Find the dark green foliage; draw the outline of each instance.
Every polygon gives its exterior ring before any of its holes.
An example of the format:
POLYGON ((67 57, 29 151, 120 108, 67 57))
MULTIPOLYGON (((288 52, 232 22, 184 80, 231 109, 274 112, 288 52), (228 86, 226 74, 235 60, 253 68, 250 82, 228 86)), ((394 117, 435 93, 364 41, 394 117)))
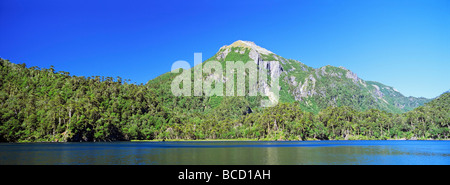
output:
MULTIPOLYGON (((363 110, 355 108, 353 104, 363 104, 353 99, 340 101, 324 108, 317 105, 323 105, 325 100, 309 97, 300 103, 295 101, 292 96, 286 96, 277 106, 269 108, 258 108, 262 96, 224 97, 213 96, 209 97, 202 96, 178 97, 173 96, 170 89, 170 84, 177 74, 166 73, 143 85, 131 84, 119 77, 115 79, 108 77, 82 77, 72 76, 67 72, 55 72, 53 65, 49 70, 36 67, 27 68, 25 64, 14 64, 0 58, 0 142, 49 141, 109 141, 141 139, 223 139, 248 138, 273 140, 380 139, 402 138, 411 139, 417 138, 448 139, 450 126, 450 93, 446 93, 425 105, 403 114, 389 113, 368 107, 363 110)), ((344 98, 360 91, 350 86, 335 92, 326 92, 339 98, 344 98)), ((282 89, 289 87, 281 82, 282 89)))
POLYGON ((97 76, 88 78, 71 76, 66 72, 55 72, 53 68, 47 69, 40 69, 36 67, 26 68, 24 64, 17 65, 1 59, 1 70, 0 97, 1 101, 0 110, 0 140, 5 141, 107 141, 137 139, 150 139, 154 136, 143 133, 158 127, 157 123, 165 123, 168 116, 159 102, 154 90, 141 85, 129 84, 125 82, 120 78, 103 77, 97 76))

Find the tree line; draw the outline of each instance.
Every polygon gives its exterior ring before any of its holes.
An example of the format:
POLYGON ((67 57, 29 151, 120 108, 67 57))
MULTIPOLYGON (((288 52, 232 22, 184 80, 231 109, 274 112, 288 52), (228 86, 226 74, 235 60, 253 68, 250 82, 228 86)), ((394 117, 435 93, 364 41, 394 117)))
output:
POLYGON ((72 76, 68 72, 56 71, 52 65, 49 69, 34 67, 28 67, 24 64, 15 64, 0 58, 0 142, 79 141, 109 141, 171 139, 230 139, 243 138, 265 140, 305 140, 354 139, 449 139, 450 117, 449 113, 450 93, 444 94, 425 105, 403 114, 398 114, 372 109, 363 112, 354 110, 351 106, 329 107, 317 113, 303 111, 298 103, 280 103, 274 107, 256 110, 254 103, 260 101, 261 97, 175 97, 170 94, 170 82, 175 75, 168 73, 144 84, 137 85, 121 78, 94 76, 90 77, 72 76))

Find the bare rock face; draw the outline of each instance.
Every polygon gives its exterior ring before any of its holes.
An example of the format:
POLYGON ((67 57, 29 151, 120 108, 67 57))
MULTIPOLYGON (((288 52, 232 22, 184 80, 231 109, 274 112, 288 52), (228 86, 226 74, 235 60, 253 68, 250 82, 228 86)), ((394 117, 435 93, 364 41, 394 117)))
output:
POLYGON ((266 69, 269 75, 270 73, 271 77, 273 77, 278 78, 284 70, 283 69, 282 65, 279 63, 284 63, 286 62, 283 58, 281 62, 280 61, 280 59, 272 52, 266 49, 256 45, 255 42, 238 40, 230 45, 226 45, 220 48, 218 55, 216 57, 217 60, 225 59, 227 55, 231 52, 237 52, 237 53, 244 54, 245 53, 245 49, 249 49, 250 50, 249 54, 249 58, 253 60, 256 64, 264 69, 266 69), (271 55, 276 60, 274 61, 265 61, 262 59, 262 55, 271 55), (232 48, 236 48, 237 47, 242 49, 236 49, 232 51, 232 48), (277 64, 278 61, 278 66, 277 64))
POLYGON ((380 98, 383 97, 384 94, 380 91, 380 89, 377 85, 373 85, 371 86, 375 87, 375 91, 374 92, 376 96, 380 98))
POLYGON ((279 78, 282 72, 284 71, 281 65, 278 61, 261 61, 259 66, 265 67, 264 68, 268 71, 272 78, 279 78))
POLYGON ((321 72, 322 77, 323 76, 327 74, 326 69, 327 66, 324 66, 320 68, 321 72))
MULTIPOLYGON (((238 47, 239 48, 246 48, 252 50, 253 50, 258 53, 266 55, 272 54, 274 53, 266 49, 256 45, 255 43, 250 41, 245 41, 239 40, 237 41, 236 41, 230 45, 226 45, 220 48, 220 50, 224 50, 238 47)), ((242 54, 243 54, 243 52, 239 52, 242 54)), ((235 51, 238 52, 240 51, 235 51)))
POLYGON ((291 85, 296 86, 297 86, 297 82, 295 81, 296 77, 292 76, 289 78, 289 80, 291 85))
POLYGON ((343 69, 347 71, 346 74, 346 78, 351 79, 352 79, 352 80, 356 85, 358 82, 365 86, 367 85, 358 77, 356 73, 353 73, 353 72, 349 70, 344 67, 341 66, 338 68, 343 69))
POLYGON ((305 81, 303 85, 300 81, 297 86, 294 90, 293 95, 296 101, 302 101, 304 97, 312 96, 313 95, 317 94, 316 91, 315 87, 316 85, 316 79, 312 76, 314 75, 310 75, 305 81))
POLYGON ((300 66, 302 67, 302 71, 308 71, 306 67, 305 69, 305 65, 300 66))
POLYGON ((274 53, 266 49, 256 45, 255 43, 250 41, 245 41, 239 40, 228 46, 231 47, 238 47, 249 48, 255 50, 259 53, 267 55, 269 54, 273 54, 274 53))
POLYGON ((252 49, 253 50, 250 50, 249 54, 249 58, 250 58, 258 64, 258 63, 260 59, 260 55, 257 51, 252 49))
POLYGON ((355 84, 358 83, 359 79, 356 73, 351 72, 353 71, 347 70, 346 77, 350 79, 352 79, 355 84))
POLYGON ((231 49, 229 48, 223 47, 219 50, 225 49, 221 52, 220 53, 216 58, 218 60, 225 59, 228 54, 229 53, 231 49))

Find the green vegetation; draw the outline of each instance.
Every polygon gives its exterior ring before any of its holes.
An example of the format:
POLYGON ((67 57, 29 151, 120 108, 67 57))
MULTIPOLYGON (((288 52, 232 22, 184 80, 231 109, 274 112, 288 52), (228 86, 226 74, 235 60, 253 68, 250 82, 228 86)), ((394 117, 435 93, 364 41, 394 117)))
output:
POLYGON ((393 87, 387 86, 381 83, 372 81, 366 81, 368 85, 375 85, 379 87, 380 88, 380 92, 384 94, 384 98, 392 107, 389 109, 394 109, 399 108, 405 112, 410 111, 419 106, 429 101, 429 100, 425 98, 407 97, 403 96, 400 92, 396 91, 393 87))
POLYGON ((393 113, 404 113, 412 110, 417 107, 431 100, 424 98, 406 97, 392 88, 378 82, 366 81, 360 79, 354 74, 344 68, 330 66, 326 66, 316 69, 311 68, 298 61, 292 60, 285 60, 282 66, 286 73, 281 74, 280 86, 281 84, 280 99, 284 102, 291 102, 293 98, 299 101, 302 106, 306 110, 316 113, 330 106, 349 106, 358 111, 366 111, 372 109, 377 109, 393 113), (309 103, 305 103, 308 99, 309 103))
POLYGON ((249 61, 253 61, 249 56, 249 52, 251 51, 247 48, 233 47, 230 48, 231 52, 229 52, 225 59, 222 60, 225 61, 241 61, 245 63, 249 61), (242 53, 242 54, 240 53, 241 51, 242 53))
POLYGON ((273 56, 276 54, 266 54, 268 55, 264 54, 261 54, 261 57, 263 61, 276 61, 277 59, 273 56))
POLYGON ((49 69, 41 69, 37 67, 26 68, 25 64, 17 65, 1 59, 0 64, 0 98, 1 102, 0 109, 0 141, 14 142, 21 141, 103 141, 126 140, 138 138, 152 139, 154 132, 164 126, 169 115, 165 109, 156 98, 154 90, 142 85, 130 84, 120 78, 102 77, 98 76, 85 78, 85 77, 70 76, 68 72, 56 72, 53 67, 49 69))
MULTIPOLYGON (((366 105, 376 104, 375 99, 371 103, 362 98, 349 98, 356 95, 361 96, 372 96, 351 86, 327 92, 341 100, 332 105, 325 99, 310 97, 299 103, 291 96, 281 97, 282 103, 270 108, 258 108, 262 96, 226 97, 193 97, 176 97, 169 93, 171 82, 177 74, 166 73, 143 85, 132 84, 121 78, 101 77, 87 77, 72 76, 67 72, 56 72, 53 66, 49 69, 34 67, 27 68, 25 64, 15 64, 0 58, 0 142, 70 141, 106 141, 129 140, 195 140, 222 139, 281 140, 372 139, 448 139, 450 126, 450 93, 446 93, 426 104, 408 112, 399 114, 378 110, 366 105)), ((326 78, 315 76, 318 82, 329 83, 326 78)), ((281 83, 282 89, 288 88, 288 83, 281 83)))

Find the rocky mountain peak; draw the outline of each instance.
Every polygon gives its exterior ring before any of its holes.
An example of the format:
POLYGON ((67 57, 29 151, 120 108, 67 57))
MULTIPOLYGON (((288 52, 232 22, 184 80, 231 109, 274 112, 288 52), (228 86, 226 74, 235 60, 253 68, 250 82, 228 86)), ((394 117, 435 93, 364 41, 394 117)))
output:
POLYGON ((270 51, 255 44, 254 42, 250 41, 245 41, 239 40, 234 42, 230 45, 226 45, 220 48, 220 50, 232 50, 230 49, 234 47, 247 48, 253 50, 261 54, 266 54, 264 55, 272 54, 274 53, 270 51))

